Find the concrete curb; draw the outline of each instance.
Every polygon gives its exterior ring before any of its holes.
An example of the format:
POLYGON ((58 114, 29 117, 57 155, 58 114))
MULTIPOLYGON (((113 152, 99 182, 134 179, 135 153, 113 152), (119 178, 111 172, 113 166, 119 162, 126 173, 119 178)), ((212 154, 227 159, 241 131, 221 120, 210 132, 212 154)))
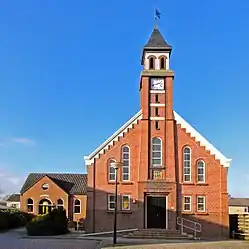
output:
POLYGON ((198 244, 201 245, 212 245, 224 243, 228 242, 232 244, 240 244, 244 242, 245 244, 245 241, 223 240, 225 241, 209 241, 211 242, 204 241, 200 241, 185 243, 183 242, 182 244, 181 242, 177 243, 173 243, 155 244, 148 244, 130 245, 121 245, 105 247, 103 248, 108 249, 124 249, 141 248, 148 248, 158 246, 165 246, 166 249, 168 245, 169 246, 172 247, 172 246, 187 245, 189 246, 198 244))

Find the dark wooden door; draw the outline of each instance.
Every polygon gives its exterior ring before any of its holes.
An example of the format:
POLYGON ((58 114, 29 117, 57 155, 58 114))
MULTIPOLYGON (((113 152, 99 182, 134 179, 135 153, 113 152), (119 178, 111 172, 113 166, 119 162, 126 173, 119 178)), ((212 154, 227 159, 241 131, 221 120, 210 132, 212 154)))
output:
POLYGON ((147 228, 153 228, 162 229, 166 229, 166 197, 148 196, 147 197, 147 228))

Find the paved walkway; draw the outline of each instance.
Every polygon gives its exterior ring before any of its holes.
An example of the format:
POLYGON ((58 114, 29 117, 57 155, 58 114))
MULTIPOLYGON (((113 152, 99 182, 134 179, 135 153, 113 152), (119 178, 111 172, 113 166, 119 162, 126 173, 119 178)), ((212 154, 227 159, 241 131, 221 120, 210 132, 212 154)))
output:
POLYGON ((137 249, 182 249, 249 249, 249 242, 241 241, 237 241, 209 242, 198 242, 179 240, 151 240, 119 238, 118 239, 119 246, 115 247, 111 246, 112 242, 112 237, 82 237, 75 233, 70 234, 54 238, 48 237, 27 237, 25 228, 21 228, 19 229, 13 230, 6 233, 0 234, 0 249, 69 249, 98 249, 103 248, 107 249, 110 248, 126 249, 124 248, 137 249))
POLYGON ((113 248, 119 249, 123 249, 127 248, 128 249, 249 249, 249 242, 241 241, 224 241, 220 242, 204 242, 184 243, 163 244, 146 245, 126 246, 109 247, 105 247, 105 249, 115 249, 113 248))
POLYGON ((67 237, 65 237, 65 240, 61 235, 60 239, 58 238, 47 238, 45 239, 41 237, 37 239, 31 237, 29 238, 25 238, 26 234, 25 228, 20 228, 4 233, 0 234, 0 249, 56 249, 100 249, 101 244, 100 243, 101 241, 96 240, 78 239, 67 237))

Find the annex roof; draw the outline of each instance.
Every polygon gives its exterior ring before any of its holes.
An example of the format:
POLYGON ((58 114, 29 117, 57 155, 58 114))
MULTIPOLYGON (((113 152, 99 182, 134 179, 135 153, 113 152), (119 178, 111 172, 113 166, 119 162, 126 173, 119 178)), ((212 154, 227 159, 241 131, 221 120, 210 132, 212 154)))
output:
POLYGON ((30 173, 27 178, 21 189, 20 193, 22 194, 25 192, 34 185, 40 180, 44 177, 46 176, 48 177, 53 181, 61 188, 66 192, 69 194, 86 194, 87 190, 87 174, 83 174, 63 173, 30 173))

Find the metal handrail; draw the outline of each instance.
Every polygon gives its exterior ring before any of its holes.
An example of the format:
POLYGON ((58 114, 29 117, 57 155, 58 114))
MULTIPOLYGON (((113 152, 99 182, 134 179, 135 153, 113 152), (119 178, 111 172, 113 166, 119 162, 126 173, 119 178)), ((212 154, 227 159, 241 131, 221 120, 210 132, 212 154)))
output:
POLYGON ((194 239, 197 239, 197 232, 201 233, 200 232, 202 231, 202 227, 200 223, 194 221, 181 217, 177 217, 177 226, 178 224, 181 228, 181 234, 183 234, 183 229, 186 228, 187 228, 193 231, 194 233, 194 239), (194 227, 188 226, 184 224, 184 221, 188 222, 194 225, 194 227))

